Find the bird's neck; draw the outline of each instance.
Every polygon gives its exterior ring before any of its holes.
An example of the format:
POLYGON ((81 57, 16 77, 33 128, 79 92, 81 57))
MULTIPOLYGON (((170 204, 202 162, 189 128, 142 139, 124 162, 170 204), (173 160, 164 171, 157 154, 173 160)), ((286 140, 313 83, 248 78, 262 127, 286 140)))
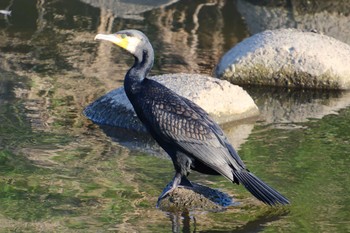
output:
POLYGON ((143 50, 140 54, 136 55, 134 55, 135 59, 134 65, 130 68, 126 75, 124 82, 124 88, 129 98, 131 94, 136 94, 140 89, 142 81, 147 77, 149 72, 152 68, 154 59, 153 50, 143 50))

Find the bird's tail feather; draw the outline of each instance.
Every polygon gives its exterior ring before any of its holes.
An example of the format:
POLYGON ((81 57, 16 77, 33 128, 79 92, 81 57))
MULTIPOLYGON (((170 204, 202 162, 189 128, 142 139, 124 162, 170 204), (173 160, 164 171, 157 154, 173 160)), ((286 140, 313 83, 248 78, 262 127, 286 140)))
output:
POLYGON ((289 204, 289 200, 277 191, 269 186, 253 174, 246 170, 243 170, 239 171, 233 171, 233 175, 238 179, 241 184, 243 184, 246 189, 259 200, 271 206, 278 204, 280 204, 284 205, 289 204))

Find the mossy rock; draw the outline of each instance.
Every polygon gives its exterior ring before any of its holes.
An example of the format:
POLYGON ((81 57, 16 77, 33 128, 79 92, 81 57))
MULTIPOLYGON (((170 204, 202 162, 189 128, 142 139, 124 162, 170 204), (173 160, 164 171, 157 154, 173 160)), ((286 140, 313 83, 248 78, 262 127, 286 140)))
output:
POLYGON ((163 211, 174 212, 187 210, 192 211, 198 210, 203 211, 221 211, 225 210, 229 206, 235 205, 232 198, 226 194, 216 189, 212 189, 208 187, 198 184, 192 182, 193 187, 188 187, 182 186, 177 188, 158 203, 158 207, 163 211))
POLYGON ((350 46, 333 38, 316 33, 310 32, 305 32, 293 29, 279 29, 281 30, 266 31, 255 35, 242 41, 224 55, 221 60, 216 69, 216 76, 220 78, 225 79, 235 84, 242 85, 246 84, 306 88, 329 89, 350 89, 350 50, 350 46))

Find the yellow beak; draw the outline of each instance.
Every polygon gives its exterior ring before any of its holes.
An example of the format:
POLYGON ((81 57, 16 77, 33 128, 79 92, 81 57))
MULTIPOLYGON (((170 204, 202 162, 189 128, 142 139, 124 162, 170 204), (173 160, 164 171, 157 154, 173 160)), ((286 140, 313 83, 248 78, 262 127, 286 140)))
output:
POLYGON ((94 39, 95 40, 104 40, 109 41, 115 44, 124 49, 127 49, 128 43, 128 37, 122 38, 121 35, 117 34, 97 34, 94 39))

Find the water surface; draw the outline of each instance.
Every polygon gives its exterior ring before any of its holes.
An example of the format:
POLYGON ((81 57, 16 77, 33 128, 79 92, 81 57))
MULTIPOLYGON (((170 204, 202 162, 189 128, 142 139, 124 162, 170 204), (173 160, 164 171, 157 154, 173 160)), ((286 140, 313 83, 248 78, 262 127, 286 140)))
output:
MULTIPOLYGON (((126 28, 141 29, 148 35, 155 49, 156 59, 152 74, 161 74, 171 72, 190 72, 210 75, 219 59, 230 48, 251 34, 251 24, 242 8, 242 1, 180 1, 169 4, 165 1, 145 6, 136 5, 113 8, 98 1, 65 1, 5 0, 0 2, 0 9, 11 8, 12 17, 0 16, 0 228, 2 232, 350 232, 349 199, 350 112, 348 92, 278 90, 271 88, 246 87, 260 108, 261 116, 257 119, 230 124, 223 126, 231 142, 236 146, 249 169, 289 198, 293 204, 283 208, 269 208, 260 203, 241 187, 232 184, 221 177, 206 176, 192 173, 190 180, 219 189, 232 196, 240 205, 229 207, 226 211, 217 213, 198 211, 166 213, 155 208, 158 195, 173 176, 173 165, 148 141, 141 143, 135 139, 111 138, 108 133, 82 116, 82 109, 89 103, 106 92, 122 85, 124 75, 133 60, 129 55, 110 44, 92 41, 96 33, 114 32, 126 28)), ((265 9, 289 10, 290 6, 269 6, 265 9)), ((312 10, 306 10, 301 13, 312 14, 312 10)))

